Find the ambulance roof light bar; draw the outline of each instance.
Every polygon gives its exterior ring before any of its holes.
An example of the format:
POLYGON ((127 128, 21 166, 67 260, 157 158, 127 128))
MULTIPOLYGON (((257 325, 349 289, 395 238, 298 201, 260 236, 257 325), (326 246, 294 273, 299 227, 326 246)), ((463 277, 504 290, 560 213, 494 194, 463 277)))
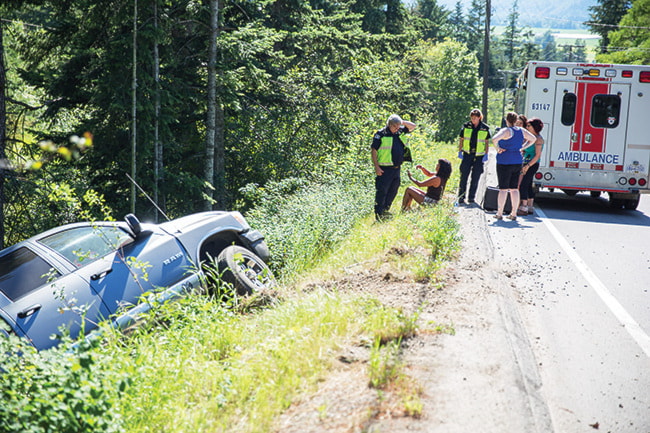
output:
POLYGON ((639 77, 639 81, 642 83, 650 83, 650 71, 641 71, 639 77))

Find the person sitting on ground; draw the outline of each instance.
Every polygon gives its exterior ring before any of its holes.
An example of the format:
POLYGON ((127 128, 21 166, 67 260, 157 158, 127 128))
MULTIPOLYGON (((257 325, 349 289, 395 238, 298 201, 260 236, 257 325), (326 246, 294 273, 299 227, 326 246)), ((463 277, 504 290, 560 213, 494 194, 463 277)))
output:
POLYGON ((442 158, 438 160, 435 173, 430 171, 421 165, 417 164, 416 169, 421 170, 428 179, 421 181, 414 179, 408 170, 408 178, 419 187, 428 187, 426 192, 418 188, 411 186, 405 190, 402 203, 402 211, 410 210, 412 201, 415 200, 417 203, 426 205, 435 204, 440 200, 445 189, 446 183, 452 172, 452 164, 446 159, 442 158))

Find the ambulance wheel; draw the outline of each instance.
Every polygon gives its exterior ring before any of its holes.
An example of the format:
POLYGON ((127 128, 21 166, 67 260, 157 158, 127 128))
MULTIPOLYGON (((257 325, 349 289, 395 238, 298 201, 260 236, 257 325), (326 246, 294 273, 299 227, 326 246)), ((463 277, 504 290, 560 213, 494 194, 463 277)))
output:
POLYGON ((621 199, 614 199, 610 198, 609 201, 609 207, 613 209, 620 209, 624 204, 625 200, 621 199))
POLYGON ((590 194, 592 198, 597 198, 601 196, 601 191, 590 191, 590 194))
POLYGON ((638 206, 640 199, 640 197, 638 197, 634 199, 629 199, 625 200, 624 206, 626 210, 636 210, 638 206))

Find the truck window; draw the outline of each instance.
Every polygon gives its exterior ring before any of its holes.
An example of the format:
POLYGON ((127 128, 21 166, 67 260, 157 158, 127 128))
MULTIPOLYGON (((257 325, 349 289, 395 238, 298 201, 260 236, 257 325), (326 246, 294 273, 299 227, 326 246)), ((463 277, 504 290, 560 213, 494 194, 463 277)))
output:
POLYGON ((59 232, 39 240, 39 242, 58 252, 77 267, 91 263, 99 258, 117 250, 122 245, 126 242, 131 242, 132 238, 125 232, 118 227, 89 226, 74 228, 59 232))
POLYGON ((568 93, 568 92, 564 94, 562 106, 561 119, 561 123, 566 126, 570 126, 574 124, 576 116, 577 96, 573 93, 568 93))
POLYGON ((616 128, 619 123, 621 100, 620 95, 606 94, 596 94, 592 99, 591 122, 592 126, 604 128, 616 128))
POLYGON ((47 262, 27 248, 20 248, 0 258, 0 291, 9 299, 14 301, 28 294, 40 286, 48 282, 49 278, 57 277, 60 275, 57 271, 53 270, 47 262))

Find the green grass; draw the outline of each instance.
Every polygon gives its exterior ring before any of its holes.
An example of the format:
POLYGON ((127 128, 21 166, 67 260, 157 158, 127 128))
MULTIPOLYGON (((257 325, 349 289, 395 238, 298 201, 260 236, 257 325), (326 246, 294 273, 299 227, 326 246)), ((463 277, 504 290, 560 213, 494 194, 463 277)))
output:
MULTIPOLYGON (((454 216, 453 206, 459 178, 457 148, 456 144, 430 144, 416 136, 415 139, 411 138, 410 144, 413 148, 414 162, 405 164, 401 188, 391 209, 395 216, 394 220, 387 223, 375 223, 373 215, 369 215, 359 221, 346 237, 333 249, 326 252, 309 267, 304 269, 299 279, 304 283, 314 279, 334 279, 358 267, 376 268, 382 264, 388 264, 394 272, 410 274, 417 280, 433 280, 439 268, 455 254, 459 246, 458 229, 454 216), (433 171, 439 158, 447 158, 452 162, 453 170, 452 175, 447 184, 444 198, 439 205, 431 207, 417 207, 406 213, 400 213, 401 199, 404 191, 411 183, 406 177, 405 172, 409 169, 416 178, 424 179, 419 170, 415 170, 415 164, 421 164, 433 171)), ((373 190, 366 193, 373 194, 373 190)))
POLYGON ((228 431, 263 432, 272 430, 275 417, 288 407, 297 396, 314 389, 315 385, 326 373, 335 354, 342 344, 367 340, 380 341, 386 338, 386 324, 403 332, 393 332, 392 338, 400 338, 413 332, 413 321, 394 310, 385 308, 371 300, 323 292, 316 292, 286 300, 278 307, 241 317, 204 297, 196 297, 174 304, 157 321, 169 324, 150 333, 134 335, 123 346, 119 338, 104 349, 112 362, 105 367, 130 377, 131 385, 122 398, 121 412, 126 432, 201 432, 228 431))

